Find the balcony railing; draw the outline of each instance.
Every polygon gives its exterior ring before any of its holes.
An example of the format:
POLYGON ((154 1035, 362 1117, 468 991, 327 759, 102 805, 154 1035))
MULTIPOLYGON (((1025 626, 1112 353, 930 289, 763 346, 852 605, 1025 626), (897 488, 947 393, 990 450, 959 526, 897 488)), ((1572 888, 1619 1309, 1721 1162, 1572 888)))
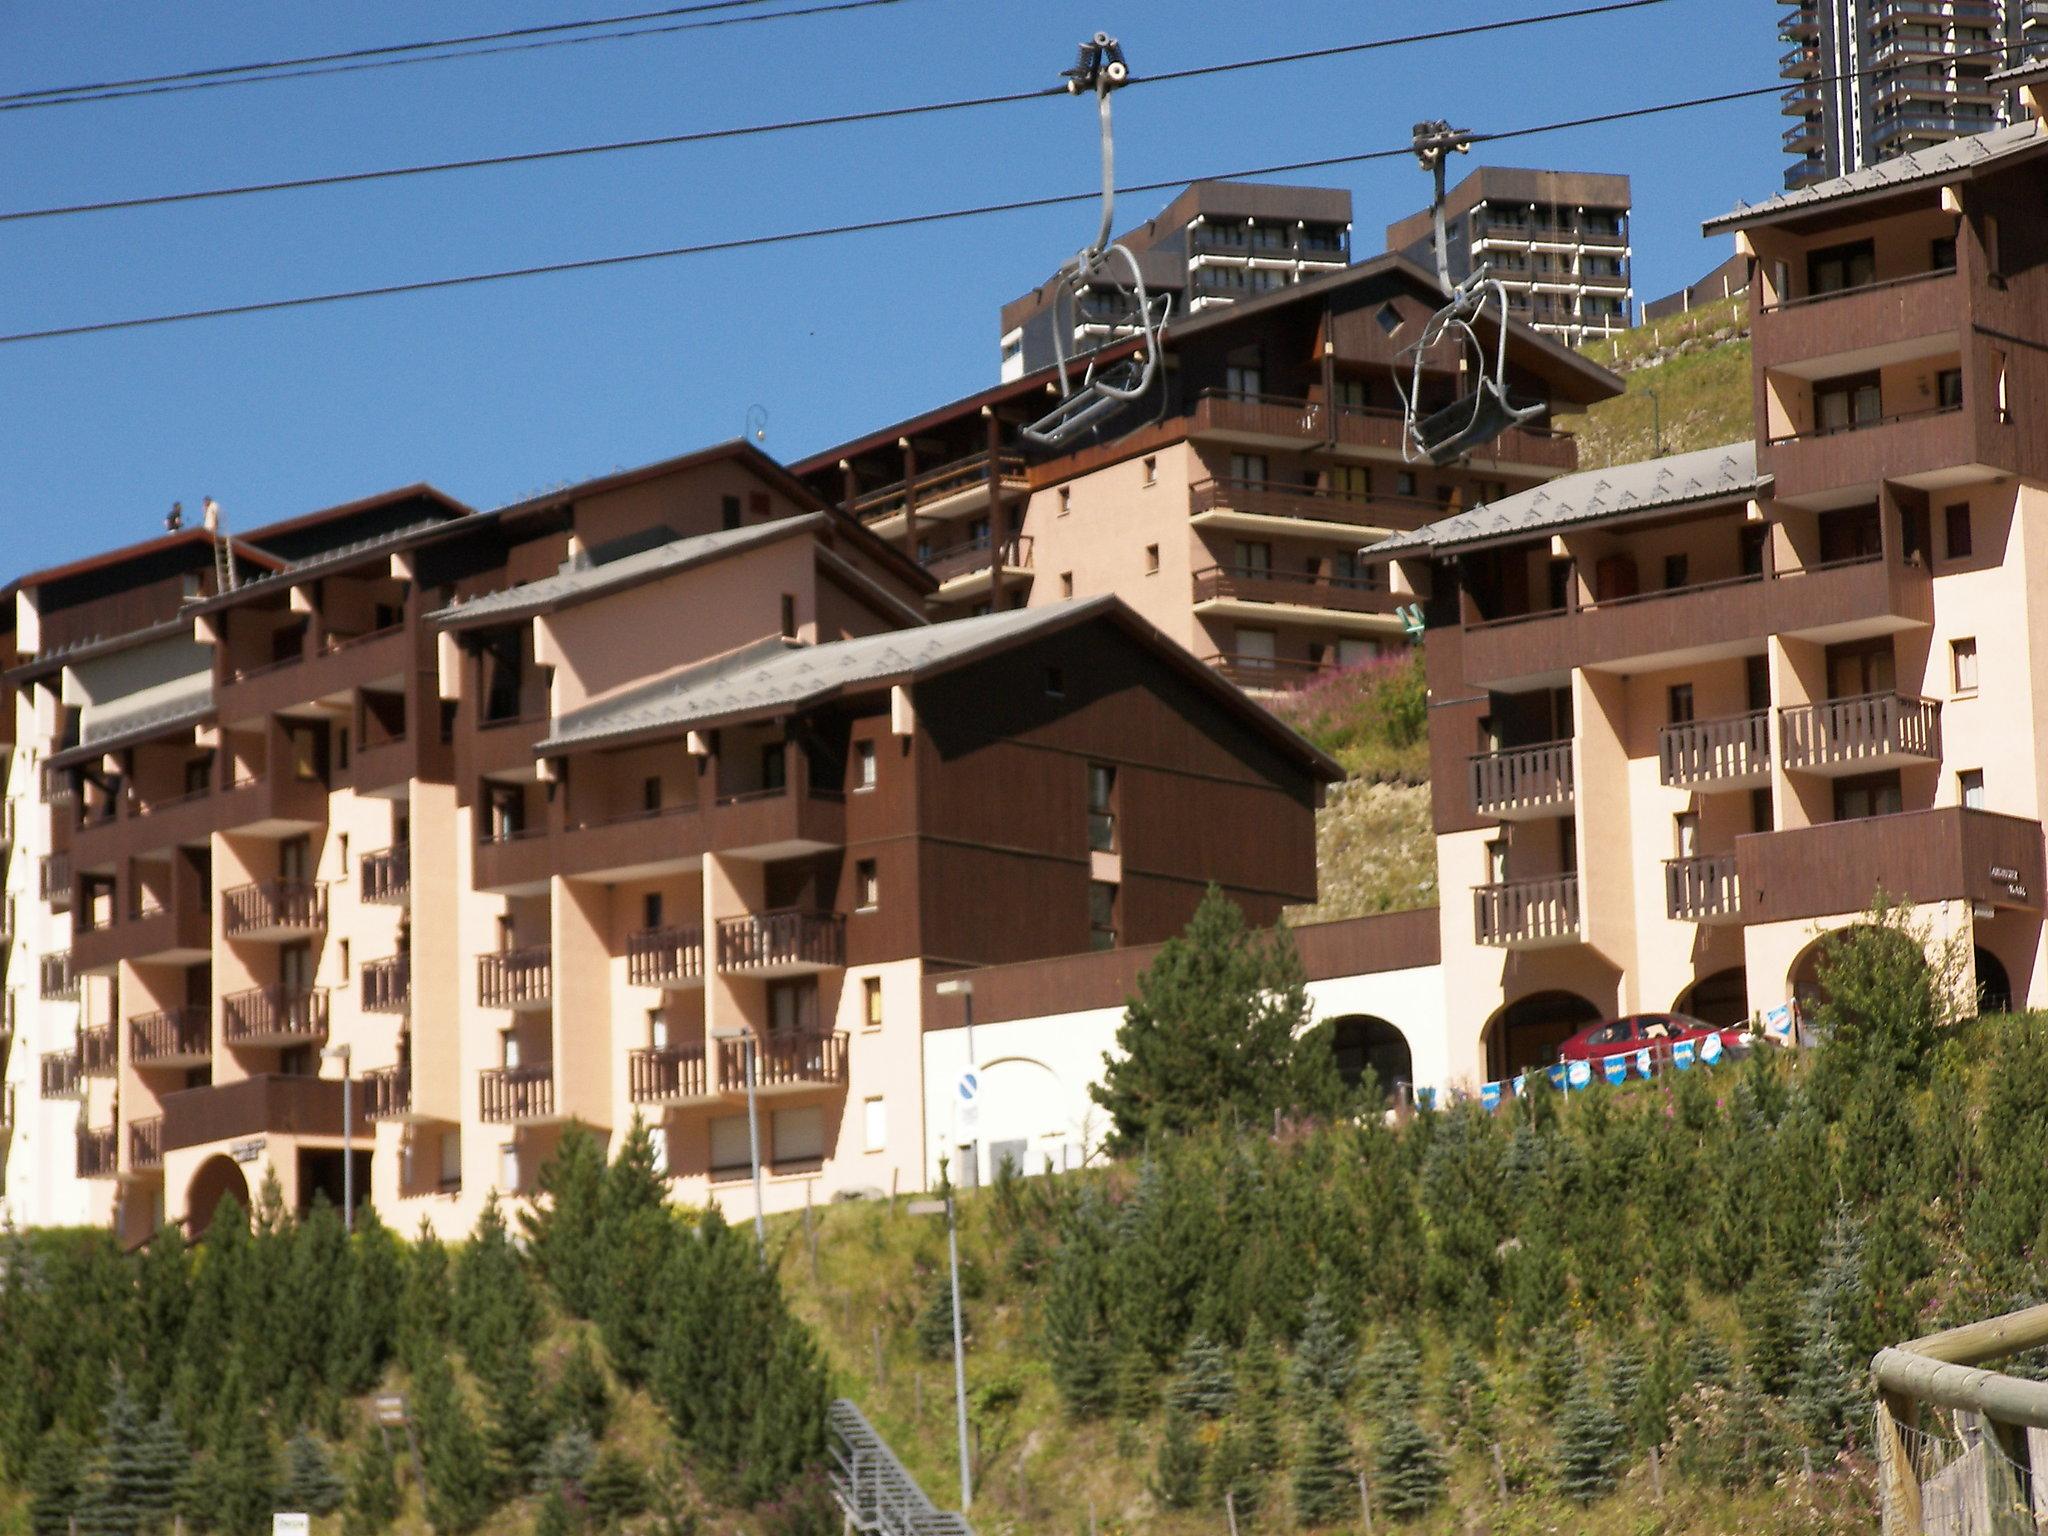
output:
POLYGON ((412 1104, 412 1085, 410 1067, 392 1066, 364 1071, 358 1080, 363 1092, 364 1114, 366 1119, 373 1121, 400 1118, 410 1113, 412 1104))
MULTIPOLYGON (((846 1035, 842 1032, 808 1031, 783 1034, 771 1031, 754 1041, 756 1088, 764 1090, 844 1083, 846 1076, 846 1035)), ((746 1092, 747 1042, 743 1040, 720 1041, 720 1087, 729 1096, 746 1092)))
POLYGON ((1218 566, 1196 571, 1192 576, 1194 602, 1229 601, 1322 608, 1356 612, 1381 612, 1391 610, 1391 600, 1383 576, 1332 577, 1274 570, 1236 569, 1218 566))
POLYGON ((39 1095, 45 1099, 59 1099, 77 1097, 82 1094, 85 1082, 79 1050, 75 1045, 68 1049, 43 1053, 39 1060, 39 1095))
MULTIPOLYGON (((937 466, 907 480, 901 480, 857 495, 848 503, 847 510, 868 522, 900 510, 912 494, 921 508, 983 485, 990 479, 990 456, 984 452, 937 466)), ((1026 472, 1022 457, 1003 453, 994 459, 995 476, 1002 480, 1021 480, 1026 472)))
POLYGON ((76 1134, 76 1173, 78 1177, 92 1179, 116 1177, 118 1172, 117 1153, 117 1127, 110 1126, 81 1128, 76 1134))
POLYGON ((1665 863, 1667 914, 1674 921, 1701 923, 1732 920, 1740 916, 1740 893, 1735 854, 1729 853, 1669 859, 1665 863))
POLYGON ((704 1099, 712 1096, 703 1048, 679 1049, 633 1049, 629 1055, 629 1096, 633 1103, 666 1103, 704 1099))
POLYGON ((116 1033, 113 1024, 84 1025, 78 1031, 78 1047, 82 1072, 89 1077, 114 1075, 118 1064, 118 1049, 116 1033))
POLYGON ((692 925, 643 929, 630 934, 627 941, 629 983, 639 986, 656 986, 701 981, 704 976, 704 948, 701 928, 692 925))
POLYGON ((16 805, 12 799, 0 799, 0 847, 11 847, 15 841, 16 831, 16 805))
POLYGON ((1579 881, 1576 873, 1511 881, 1474 888, 1475 938, 1482 945, 1507 948, 1529 948, 1574 942, 1579 936, 1579 881))
POLYGON ((69 949, 44 954, 39 960, 39 987, 41 997, 46 1000, 74 1000, 78 995, 78 979, 71 971, 69 949))
POLYGON ((374 904, 393 904, 405 902, 409 895, 409 845, 400 844, 384 850, 367 853, 362 856, 360 874, 360 897, 363 902, 374 904))
POLYGON ((1811 293, 1765 305, 1762 312, 1775 313, 1849 298, 1859 295, 1898 289, 1954 276, 1957 269, 1952 265, 1945 265, 1920 272, 1818 293, 1811 293))
POLYGON ((834 968, 844 964, 844 920, 836 914, 782 911, 720 920, 717 926, 717 960, 720 970, 753 970, 834 968))
POLYGON ((323 883, 293 880, 276 880, 241 886, 222 893, 224 932, 230 937, 264 934, 304 934, 324 930, 327 920, 327 893, 323 883))
POLYGON ((1444 508, 1433 502, 1393 496, 1353 496, 1330 491, 1244 480, 1215 479, 1195 483, 1189 491, 1191 517, 1220 511, 1363 528, 1410 529, 1444 516, 1444 508))
POLYGON ((326 988, 272 985, 228 995, 223 1001, 223 1033, 228 1045, 246 1047, 281 1046, 325 1041, 329 1031, 329 997, 326 988))
POLYGON ((129 1021, 130 1061, 137 1066, 178 1066, 195 1065, 210 1058, 212 1046, 210 1009, 202 1003, 133 1017, 129 1021))
POLYGON ((132 1171, 143 1172, 162 1168, 163 1160, 163 1122, 160 1115, 130 1121, 129 1126, 129 1162, 132 1171))
POLYGON ((43 856, 40 862, 38 887, 40 898, 56 910, 69 910, 72 902, 72 877, 70 856, 66 853, 51 853, 43 856))
POLYGON ((1247 690, 1286 691, 1308 686, 1325 677, 1333 675, 1340 669, 1330 663, 1229 653, 1219 653, 1202 658, 1204 662, 1239 687, 1247 690))
POLYGON ((11 1131, 15 1124, 15 1090, 13 1084, 0 1084, 0 1132, 11 1131))
POLYGON ((1781 714, 1786 768, 1796 770, 1877 767, 1902 759, 1938 760, 1940 756, 1940 703, 1884 692, 1784 709, 1781 714))
POLYGON ((365 961, 360 968, 360 1006, 366 1012, 402 1013, 408 1009, 410 1001, 410 953, 401 953, 393 956, 365 961))
POLYGON ((1771 764, 1769 711, 1756 711, 1716 720, 1686 722, 1663 727, 1659 735, 1660 783, 1680 788, 1751 785, 1768 780, 1771 764))
POLYGON ((1298 399, 1211 390, 1199 396, 1192 425, 1197 432, 1248 434, 1262 438, 1299 441, 1323 440, 1328 430, 1328 417, 1323 405, 1298 399))
POLYGON ((1575 760, 1572 742, 1563 740, 1475 755, 1468 760, 1473 809, 1480 815, 1505 819, 1568 814, 1575 801, 1575 760))
POLYGON ((0 992, 0 1045, 10 1042, 16 1033, 18 1004, 16 991, 10 988, 0 992))
POLYGON ((554 1087, 551 1064, 487 1069, 479 1073, 480 1097, 480 1118, 487 1123, 514 1123, 549 1119, 554 1114, 554 1087))
POLYGON ((552 1000, 551 946, 543 944, 519 949, 492 952, 478 956, 478 997, 480 1006, 495 1008, 543 1007, 552 1000))
MULTIPOLYGON (((982 536, 918 554, 919 564, 941 583, 960 576, 987 569, 991 562, 991 553, 997 544, 988 536, 982 536)), ((1026 570, 1032 567, 1032 538, 1027 535, 1013 535, 1001 540, 1001 564, 1008 569, 1026 570)))

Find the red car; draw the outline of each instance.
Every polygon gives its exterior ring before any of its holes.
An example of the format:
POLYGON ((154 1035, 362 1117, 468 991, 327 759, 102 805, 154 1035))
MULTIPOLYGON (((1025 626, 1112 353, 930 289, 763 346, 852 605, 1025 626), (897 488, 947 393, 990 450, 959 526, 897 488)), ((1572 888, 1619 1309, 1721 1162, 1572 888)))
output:
POLYGON ((1569 1037, 1559 1048, 1558 1060, 1565 1062, 1580 1060, 1595 1062, 1614 1055, 1631 1054, 1646 1047, 1668 1047, 1677 1041, 1701 1041, 1718 1033, 1725 1049, 1733 1051, 1746 1041, 1746 1030, 1740 1027, 1717 1027, 1686 1015, 1674 1013, 1647 1013, 1627 1016, 1588 1027, 1569 1037))

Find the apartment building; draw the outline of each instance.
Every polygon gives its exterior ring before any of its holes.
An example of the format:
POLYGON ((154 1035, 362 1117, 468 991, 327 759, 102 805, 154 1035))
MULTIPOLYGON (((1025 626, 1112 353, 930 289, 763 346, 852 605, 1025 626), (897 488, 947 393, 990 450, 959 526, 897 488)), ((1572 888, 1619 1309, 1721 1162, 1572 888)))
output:
POLYGON ((167 1218, 199 1228, 274 1172, 291 1206, 353 1187, 400 1225, 466 1231, 488 1194, 519 1197, 572 1120, 616 1135, 640 1115, 653 1126, 680 1198, 752 1211, 749 1091, 759 1112, 765 1203, 778 1209, 845 1190, 921 1186, 926 1162, 919 1039, 923 981, 932 971, 1155 943, 1180 928, 1211 880, 1263 922, 1315 893, 1313 813, 1334 765, 1112 598, 929 623, 930 574, 746 444, 730 444, 480 515, 422 487, 247 534, 231 577, 203 532, 23 582, 17 602, 16 720, 34 724, 47 802, 12 796, 68 855, 22 947, 42 983, 25 1036, 40 1077, 9 1068, 15 1099, 32 1104, 37 1156, 10 1158, 8 1193, 16 1220, 108 1222, 133 1242, 167 1218))
MULTIPOLYGON (((1351 195, 1344 189, 1207 181, 1192 184, 1146 224, 1115 237, 1136 258, 1149 295, 1167 297, 1174 316, 1198 313, 1341 270, 1350 262, 1351 195)), ((1129 337, 1126 305, 1113 296, 1085 293, 1077 301, 1056 275, 1001 310, 1001 376, 1006 382, 1057 364, 1062 348, 1069 358, 1129 337)))
MULTIPOLYGON (((1401 256, 1385 255, 1320 278, 1190 316, 1168 327, 1158 390, 1077 444, 1052 454, 1029 452, 1019 432, 1055 399, 1055 374, 1041 370, 868 434, 792 466, 818 496, 844 506, 869 529, 910 555, 938 582, 928 604, 939 617, 1113 593, 1192 654, 1246 688, 1289 688, 1407 643, 1395 592, 1356 552, 1382 532, 1418 527, 1458 508, 1527 488, 1576 466, 1575 443, 1543 416, 1500 437, 1466 462, 1441 469, 1407 462, 1394 368, 1443 298, 1435 278, 1401 256)), ((1509 386, 1515 397, 1567 412, 1620 392, 1619 380, 1549 336, 1513 322, 1509 339, 1509 386)), ((1425 374, 1425 405, 1447 404, 1460 386, 1459 358, 1446 347, 1425 374)))
MULTIPOLYGON (((1447 259, 1453 282, 1482 267, 1503 283, 1513 317, 1572 346, 1631 326, 1633 309, 1630 182, 1625 175, 1483 166, 1472 171, 1447 195, 1444 209, 1447 259)), ((1386 248, 1435 271, 1434 214, 1426 208, 1386 227, 1386 248)))
POLYGON ((1791 46, 1781 59, 1781 77, 1793 83, 1781 98, 1783 114, 1792 120, 1781 137, 1789 160, 1784 187, 1794 190, 1949 141, 1970 137, 2014 120, 2009 94, 1991 76, 2003 64, 2034 56, 2048 39, 2048 13, 2024 0, 1791 0, 1780 0, 1779 40, 1791 46))

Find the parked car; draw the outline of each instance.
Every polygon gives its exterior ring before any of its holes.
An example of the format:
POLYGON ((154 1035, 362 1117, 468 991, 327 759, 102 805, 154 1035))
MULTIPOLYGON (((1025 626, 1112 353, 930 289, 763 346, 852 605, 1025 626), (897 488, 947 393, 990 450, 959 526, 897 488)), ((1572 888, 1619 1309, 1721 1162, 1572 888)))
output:
POLYGON ((1646 1047, 1667 1049, 1678 1041, 1698 1042, 1719 1034, 1724 1049, 1732 1051, 1747 1045, 1747 1029, 1740 1026, 1718 1027, 1684 1014, 1664 1012, 1632 1015, 1590 1026, 1569 1037, 1559 1048, 1559 1061, 1598 1061, 1613 1055, 1634 1053, 1646 1047))

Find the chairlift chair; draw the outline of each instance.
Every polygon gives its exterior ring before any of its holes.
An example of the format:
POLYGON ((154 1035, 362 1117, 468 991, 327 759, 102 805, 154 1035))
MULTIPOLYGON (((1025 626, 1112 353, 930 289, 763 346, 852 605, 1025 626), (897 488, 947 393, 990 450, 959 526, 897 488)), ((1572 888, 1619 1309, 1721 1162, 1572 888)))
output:
POLYGON ((1433 314, 1416 340, 1401 353, 1394 380, 1404 408, 1404 458, 1441 467, 1459 461, 1513 427, 1526 423, 1545 412, 1543 401, 1516 407, 1508 397, 1507 383, 1508 302, 1505 287, 1483 262, 1458 283, 1451 280, 1445 218, 1445 161, 1449 153, 1469 153, 1471 134, 1439 120, 1415 124, 1413 145, 1416 157, 1433 176, 1434 249, 1438 276, 1449 301, 1433 314), (1424 415, 1421 404, 1425 357, 1447 343, 1459 349, 1464 390, 1451 402, 1424 415), (1490 349, 1478 332, 1481 321, 1492 325, 1495 341, 1490 349))
POLYGON ((1110 94, 1130 78, 1118 41, 1101 32, 1080 46, 1076 66, 1063 72, 1070 94, 1094 93, 1099 107, 1102 182, 1100 223, 1094 241, 1061 269, 1058 289, 1076 316, 1086 295, 1109 298, 1111 332, 1134 332, 1138 343, 1132 351, 1105 362, 1091 352, 1077 376, 1072 374, 1056 301, 1054 333, 1060 400, 1046 415, 1020 431, 1026 441, 1043 448, 1061 447, 1119 408, 1148 392, 1158 373, 1160 337, 1170 306, 1169 296, 1149 296, 1137 258, 1125 245, 1111 242, 1114 207, 1114 155, 1110 94))

